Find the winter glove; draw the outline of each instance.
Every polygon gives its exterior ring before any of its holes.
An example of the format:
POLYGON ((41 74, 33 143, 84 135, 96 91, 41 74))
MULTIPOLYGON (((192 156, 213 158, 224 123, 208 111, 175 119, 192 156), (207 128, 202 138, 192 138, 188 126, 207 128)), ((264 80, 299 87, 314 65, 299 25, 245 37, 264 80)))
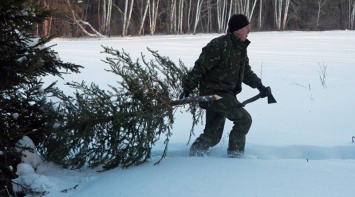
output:
POLYGON ((186 90, 185 90, 180 94, 179 99, 182 100, 180 99, 185 99, 189 97, 190 94, 191 93, 186 90))
POLYGON ((260 97, 263 98, 264 98, 270 95, 271 91, 272 90, 268 87, 263 86, 265 85, 260 84, 257 88, 258 89, 260 93, 260 97))

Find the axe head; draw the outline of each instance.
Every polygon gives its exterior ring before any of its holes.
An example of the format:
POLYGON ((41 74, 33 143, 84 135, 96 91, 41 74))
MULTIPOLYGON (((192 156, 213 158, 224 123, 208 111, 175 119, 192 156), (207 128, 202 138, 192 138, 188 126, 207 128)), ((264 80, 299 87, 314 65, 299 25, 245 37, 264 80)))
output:
POLYGON ((268 94, 268 104, 277 103, 277 102, 271 93, 269 96, 268 94))
POLYGON ((271 88, 269 87, 267 87, 268 91, 269 91, 269 95, 267 96, 268 98, 268 104, 277 103, 275 98, 273 96, 271 92, 271 88))

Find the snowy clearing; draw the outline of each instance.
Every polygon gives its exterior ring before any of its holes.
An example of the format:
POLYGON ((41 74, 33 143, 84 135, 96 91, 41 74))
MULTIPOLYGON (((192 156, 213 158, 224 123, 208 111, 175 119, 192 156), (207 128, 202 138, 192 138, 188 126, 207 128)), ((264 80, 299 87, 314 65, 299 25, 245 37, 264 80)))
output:
MULTIPOLYGON (((151 162, 124 170, 118 168, 101 173, 91 169, 74 170, 62 169, 55 165, 46 163, 39 165, 36 173, 45 176, 51 184, 48 196, 86 197, 107 196, 134 197, 149 196, 190 197, 239 196, 260 196, 264 197, 287 196, 311 196, 336 196, 349 197, 355 195, 355 144, 351 141, 355 133, 354 119, 355 79, 355 31, 297 32, 253 32, 248 36, 252 43, 248 49, 251 67, 262 78, 264 85, 271 87, 278 104, 267 105, 266 98, 245 106, 253 118, 253 124, 247 137, 246 154, 242 159, 226 158, 228 133, 233 124, 227 121, 222 141, 211 149, 212 156, 200 158, 188 157, 189 145, 187 145, 192 118, 182 110, 176 113, 176 121, 173 128, 167 157, 158 165, 152 165, 159 159, 164 147, 163 142, 164 138, 154 147, 151 162), (324 80, 325 84, 321 84, 322 73, 326 74, 324 80)), ((108 46, 118 49, 123 49, 137 59, 142 51, 149 58, 147 47, 158 51, 161 55, 169 57, 177 63, 180 58, 188 67, 192 67, 203 46, 219 34, 200 34, 198 35, 154 36, 96 39, 57 39, 51 42, 58 45, 53 49, 58 52, 63 61, 77 63, 85 67, 81 74, 65 76, 65 81, 47 77, 45 81, 59 80, 59 86, 68 81, 87 81, 99 84, 101 88, 106 88, 108 84, 114 85, 117 77, 105 71, 110 67, 100 60, 105 58, 101 45, 108 46)), ((259 92, 244 85, 243 92, 237 97, 241 102, 259 92)), ((193 141, 203 131, 203 125, 198 125, 193 141)), ((70 94, 74 90, 63 86, 63 90, 70 94)))

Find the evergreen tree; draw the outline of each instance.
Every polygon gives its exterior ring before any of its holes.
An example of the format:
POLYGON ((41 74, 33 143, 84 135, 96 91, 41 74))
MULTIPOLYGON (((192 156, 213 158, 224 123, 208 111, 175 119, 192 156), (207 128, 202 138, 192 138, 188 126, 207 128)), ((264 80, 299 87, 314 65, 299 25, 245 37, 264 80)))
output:
MULTIPOLYGON (((181 90, 181 79, 187 74, 187 69, 181 61, 179 66, 175 65, 169 58, 160 56, 158 52, 148 49, 155 59, 146 62, 144 55, 140 60, 133 61, 127 52, 104 47, 106 53, 111 56, 104 61, 110 65, 111 69, 107 71, 118 75, 119 80, 118 85, 110 85, 110 91, 101 90, 95 83, 88 85, 84 82, 80 83, 74 82, 68 84, 77 90, 74 97, 67 97, 59 90, 56 95, 61 101, 58 109, 63 118, 56 128, 56 132, 51 133, 43 145, 46 149, 43 153, 47 159, 68 167, 79 168, 86 164, 92 167, 101 165, 105 170, 119 166, 123 168, 140 164, 150 159, 152 146, 161 136, 165 135, 165 148, 159 161, 166 156, 167 148, 176 109, 170 105, 171 98, 177 98, 181 90)), ((202 114, 196 103, 188 106, 187 110, 191 112, 194 120, 191 132, 193 132, 193 127, 199 120, 202 114)))
MULTIPOLYGON (((111 66, 110 72, 118 75, 121 80, 108 91, 100 89, 98 85, 74 82, 66 84, 76 89, 74 96, 67 96, 52 83, 46 88, 40 78, 50 74, 61 77, 64 73, 79 72, 81 66, 60 61, 50 46, 46 46, 53 36, 34 38, 32 34, 35 25, 44 21, 52 12, 42 7, 39 0, 4 0, 0 5, 0 53, 0 80, 0 196, 13 194, 11 180, 17 177, 15 173, 17 164, 21 161, 21 155, 18 151, 17 141, 26 135, 30 137, 46 159, 63 165, 67 167, 79 168, 87 164, 92 167, 102 165, 104 169, 110 169, 118 166, 125 167, 137 165, 147 161, 151 156, 151 148, 161 135, 165 135, 165 149, 162 155, 161 159, 166 156, 167 149, 176 110, 170 104, 171 98, 177 98, 181 90, 181 79, 186 76, 187 69, 181 61, 178 67, 169 58, 160 56, 156 51, 149 50, 155 59, 147 62, 143 54, 140 61, 133 61, 129 55, 125 52, 104 47, 105 52, 112 57, 108 57, 105 62, 111 66), (47 97, 55 97, 56 103, 49 102, 47 97)), ((195 103, 188 105, 187 111, 191 112, 193 116, 192 132, 202 114, 195 103)))
POLYGON ((81 66, 69 63, 64 63, 60 60, 56 58, 57 54, 50 47, 45 45, 54 37, 52 36, 37 38, 33 37, 34 26, 43 22, 50 15, 52 11, 44 9, 41 5, 39 0, 2 0, 0 4, 0 81, 0 189, 0 196, 6 196, 10 193, 13 194, 12 190, 11 179, 17 178, 15 173, 17 164, 21 161, 21 156, 16 149, 16 142, 25 135, 29 136, 34 141, 36 145, 43 143, 44 137, 49 134, 58 116, 53 104, 47 101, 46 97, 53 94, 55 82, 44 89, 41 78, 49 74, 61 77, 64 73, 71 72, 78 73, 81 66))

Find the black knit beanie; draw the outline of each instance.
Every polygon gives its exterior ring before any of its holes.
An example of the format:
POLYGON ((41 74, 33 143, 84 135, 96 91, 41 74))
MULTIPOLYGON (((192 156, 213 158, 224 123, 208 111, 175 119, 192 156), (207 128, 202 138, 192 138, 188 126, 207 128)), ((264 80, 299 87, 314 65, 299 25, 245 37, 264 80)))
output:
POLYGON ((249 20, 248 19, 245 15, 241 14, 234 14, 234 16, 233 14, 229 20, 228 25, 228 27, 230 32, 233 32, 242 28, 248 25, 249 24, 249 20))

